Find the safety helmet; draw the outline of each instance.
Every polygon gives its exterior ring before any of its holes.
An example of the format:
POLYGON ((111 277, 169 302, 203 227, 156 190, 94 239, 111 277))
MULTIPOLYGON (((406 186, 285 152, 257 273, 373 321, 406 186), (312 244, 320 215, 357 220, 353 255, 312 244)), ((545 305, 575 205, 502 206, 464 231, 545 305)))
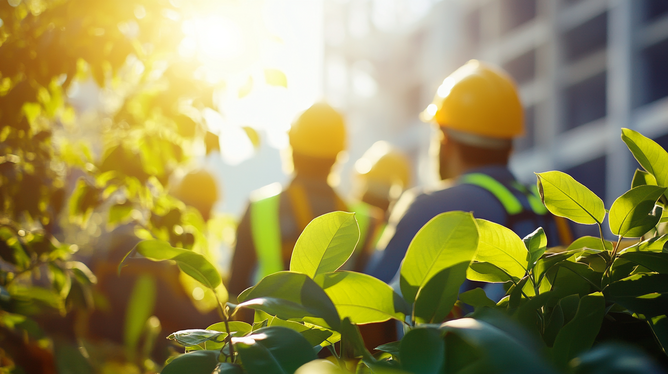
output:
POLYGON ((448 76, 438 88, 434 100, 421 115, 423 121, 437 123, 440 127, 445 128, 447 133, 475 143, 475 139, 471 140, 471 135, 485 138, 509 140, 524 134, 522 105, 519 98, 516 85, 508 74, 500 68, 492 65, 475 60, 471 60, 448 76))
POLYGON ((388 186, 399 185, 404 189, 410 184, 410 164, 406 156, 401 152, 394 148, 388 143, 384 141, 378 141, 371 146, 365 153, 355 164, 355 169, 359 176, 364 179, 370 184, 376 184, 388 186))
POLYGON ((214 178, 208 171, 200 169, 189 172, 175 185, 172 194, 186 204, 198 209, 206 219, 210 213, 212 207, 218 199, 218 193, 217 184, 214 178))
POLYGON ((326 103, 322 102, 314 104, 300 115, 292 125, 289 131, 289 140, 293 151, 303 155, 320 158, 334 158, 342 151, 346 148, 346 132, 344 120, 341 114, 326 103))

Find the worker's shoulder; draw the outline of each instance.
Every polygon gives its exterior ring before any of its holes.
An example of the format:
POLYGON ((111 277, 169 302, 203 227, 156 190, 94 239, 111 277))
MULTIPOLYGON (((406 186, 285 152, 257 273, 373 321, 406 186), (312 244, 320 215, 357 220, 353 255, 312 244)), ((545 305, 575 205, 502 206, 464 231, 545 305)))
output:
POLYGON ((468 210, 474 207, 478 207, 482 204, 489 203, 495 203, 494 197, 484 189, 478 186, 469 184, 461 184, 451 181, 444 181, 439 184, 430 188, 426 188, 416 195, 413 204, 413 208, 419 209, 462 210, 468 210))
POLYGON ((251 202, 255 202, 279 195, 282 192, 283 188, 281 184, 277 182, 270 184, 253 191, 250 194, 250 198, 251 202))

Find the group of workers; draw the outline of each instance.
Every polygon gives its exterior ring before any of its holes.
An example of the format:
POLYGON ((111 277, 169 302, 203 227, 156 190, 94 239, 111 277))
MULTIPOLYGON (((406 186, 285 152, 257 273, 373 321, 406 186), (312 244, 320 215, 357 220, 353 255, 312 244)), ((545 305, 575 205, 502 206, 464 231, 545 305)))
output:
POLYGON ((433 148, 438 150, 440 185, 429 188, 415 188, 405 191, 396 203, 391 203, 408 184, 409 173, 407 162, 385 143, 377 144, 356 165, 358 172, 367 179, 357 203, 345 202, 328 183, 328 177, 340 153, 346 149, 346 131, 342 115, 325 103, 316 103, 297 118, 289 132, 295 174, 287 187, 270 186, 254 193, 239 225, 228 287, 231 294, 237 295, 263 277, 274 272, 287 269, 294 244, 302 231, 313 218, 331 211, 355 211, 361 230, 361 241, 348 268, 367 273, 389 283, 396 275, 410 242, 421 227, 438 214, 456 210, 473 212, 474 216, 507 226, 523 237, 539 227, 545 229, 551 245, 568 244, 573 238, 567 225, 549 214, 535 191, 519 183, 508 168, 513 139, 524 134, 523 110, 516 86, 508 74, 496 66, 472 60, 447 77, 438 88, 434 100, 421 115, 421 119, 439 126, 433 148))

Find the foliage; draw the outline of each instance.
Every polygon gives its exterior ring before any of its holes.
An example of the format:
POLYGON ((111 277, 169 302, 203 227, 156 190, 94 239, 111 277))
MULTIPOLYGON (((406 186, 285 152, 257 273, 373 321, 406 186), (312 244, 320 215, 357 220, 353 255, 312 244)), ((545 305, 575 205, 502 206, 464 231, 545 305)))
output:
MULTIPOLYGON (((240 308, 256 308, 256 328, 226 341, 218 350, 221 369, 233 364, 236 371, 250 373, 278 372, 291 374, 302 364, 315 360, 314 352, 327 346, 339 364, 339 369, 316 361, 303 366, 313 373, 347 372, 349 359, 359 360, 356 373, 593 373, 630 370, 636 373, 653 373, 661 371, 645 353, 621 345, 597 344, 606 330, 616 331, 614 321, 647 325, 656 338, 650 337, 655 353, 667 347, 668 252, 665 248, 666 236, 660 223, 666 186, 640 183, 635 179, 633 188, 617 199, 610 209, 609 228, 619 236, 614 244, 599 238, 581 238, 567 248, 548 248, 544 230, 540 228, 522 240, 509 229, 462 212, 445 212, 430 220, 417 234, 409 248, 401 268, 401 295, 373 277, 339 270, 355 247, 357 236, 350 233, 350 214, 342 212, 329 213, 314 220, 302 235, 293 254, 291 270, 270 275, 239 295, 239 305, 228 304, 226 311, 233 313, 240 308), (365 349, 357 324, 383 321, 393 319, 403 324, 405 333, 401 340, 378 347, 381 353, 373 355, 365 349), (479 287, 459 295, 458 290, 466 279, 506 284, 506 296, 495 304, 479 287), (475 311, 463 318, 452 318, 451 310, 463 307, 465 302, 475 311), (304 332, 313 327, 332 333, 308 340, 304 332), (630 235, 641 236, 634 245, 622 248, 623 239, 630 235), (330 346, 340 338, 339 351, 330 346), (637 363, 631 368, 627 359, 637 363)), ((538 173, 538 184, 544 204, 553 213, 578 222, 601 225, 607 213, 600 198, 567 175, 560 172, 538 173)), ((648 139, 624 129, 625 142, 631 133, 634 142, 629 147, 652 177, 642 181, 663 181, 665 176, 654 175, 656 161, 664 157, 648 139)), ((179 341, 189 348, 208 349, 204 344, 213 337, 230 333, 230 329, 217 335, 196 330, 179 332, 179 341)))

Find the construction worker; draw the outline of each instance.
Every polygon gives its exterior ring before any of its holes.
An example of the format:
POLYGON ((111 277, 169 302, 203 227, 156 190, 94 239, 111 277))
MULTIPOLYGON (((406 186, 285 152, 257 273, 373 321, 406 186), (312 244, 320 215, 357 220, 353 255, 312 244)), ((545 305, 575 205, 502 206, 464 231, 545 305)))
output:
POLYGON ((510 227, 522 238, 540 226, 544 228, 551 245, 569 244, 573 239, 565 221, 557 221, 549 214, 537 195, 518 182, 508 168, 513 139, 523 134, 523 111, 516 86, 508 74, 499 68, 476 60, 471 60, 446 78, 438 89, 434 100, 422 114, 422 120, 438 125, 438 149, 439 171, 443 184, 434 189, 410 190, 401 197, 391 215, 389 225, 379 243, 379 247, 365 272, 389 283, 396 273, 411 241, 420 228, 438 214, 449 211, 471 211, 475 217, 492 221, 510 227))
POLYGON ((382 209, 384 213, 388 212, 393 204, 410 184, 410 164, 407 158, 403 153, 391 146, 388 142, 382 141, 378 141, 371 146, 359 160, 355 164, 356 181, 358 182, 355 195, 359 196, 359 200, 382 209))
POLYGON ((293 248, 301 232, 311 220, 323 214, 334 211, 355 211, 361 233, 361 237, 356 251, 372 248, 368 239, 382 217, 382 213, 367 205, 348 206, 337 194, 328 182, 328 177, 340 153, 346 149, 346 131, 343 116, 326 103, 316 103, 300 115, 292 125, 288 135, 291 148, 292 164, 294 168, 293 178, 284 190, 276 183, 254 192, 237 230, 237 240, 233 256, 228 290, 232 295, 237 295, 263 277, 277 271, 288 269, 293 248))

